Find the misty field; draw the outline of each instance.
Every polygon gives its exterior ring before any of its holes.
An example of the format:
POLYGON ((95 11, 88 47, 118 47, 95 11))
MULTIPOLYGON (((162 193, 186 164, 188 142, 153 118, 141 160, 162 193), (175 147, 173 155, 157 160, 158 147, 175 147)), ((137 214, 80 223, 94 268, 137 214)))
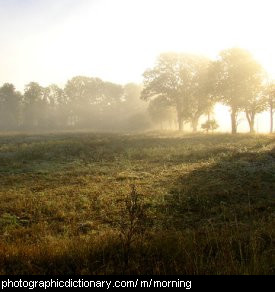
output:
POLYGON ((274 244, 275 226, 275 135, 184 134, 165 132, 156 132, 135 135, 83 133, 79 132, 36 135, 0 135, 0 274, 275 274, 274 244))

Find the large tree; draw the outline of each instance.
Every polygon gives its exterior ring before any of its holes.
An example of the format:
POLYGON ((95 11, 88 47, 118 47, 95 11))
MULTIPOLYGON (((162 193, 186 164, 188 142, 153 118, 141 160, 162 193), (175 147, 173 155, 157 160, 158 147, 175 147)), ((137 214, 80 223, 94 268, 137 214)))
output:
POLYGON ((122 86, 111 82, 105 82, 101 79, 82 76, 77 76, 68 81, 65 87, 65 92, 68 97, 68 102, 71 109, 71 124, 77 126, 85 127, 93 125, 95 127, 106 127, 108 124, 113 126, 113 121, 116 117, 117 111, 122 101, 123 95, 123 90, 122 86))
POLYGON ((45 88, 44 89, 44 97, 46 100, 48 105, 47 108, 47 121, 48 127, 53 128, 63 128, 67 126, 69 113, 68 102, 68 98, 63 89, 59 87, 59 86, 55 84, 52 84, 45 88))
POLYGON ((274 81, 270 83, 269 83, 266 88, 265 93, 266 91, 267 100, 267 104, 269 108, 270 116, 270 133, 273 133, 273 119, 275 104, 275 83, 274 81))
POLYGON ((260 91, 257 91, 253 96, 253 94, 244 101, 244 109, 246 116, 247 121, 249 125, 250 131, 250 133, 254 133, 255 131, 254 127, 255 123, 255 118, 256 114, 260 113, 266 109, 266 99, 264 94, 260 91))
POLYGON ((250 133, 254 133, 255 131, 254 127, 255 123, 255 116, 259 113, 263 112, 267 107, 264 82, 266 78, 266 73, 262 67, 259 63, 252 59, 250 65, 250 70, 252 81, 247 79, 246 87, 247 85, 246 93, 244 97, 244 104, 243 109, 246 115, 247 120, 250 129, 250 133))
POLYGON ((98 78, 93 78, 82 76, 77 76, 70 79, 67 83, 65 87, 65 93, 68 97, 68 102, 70 110, 69 123, 72 126, 82 126, 87 124, 91 117, 91 99, 93 98, 95 103, 100 102, 101 88, 103 81, 98 78))
POLYGON ((137 84, 133 83, 129 83, 123 86, 123 95, 121 107, 123 112, 124 117, 128 117, 134 114, 142 112, 145 112, 147 108, 147 104, 145 101, 141 100, 142 85, 137 84))
POLYGON ((196 55, 176 53, 165 53, 160 55, 154 68, 145 71, 143 75, 144 79, 144 88, 142 92, 141 98, 145 100, 153 99, 161 96, 165 100, 175 106, 177 113, 179 131, 183 129, 183 122, 192 121, 195 129, 198 118, 202 115, 204 106, 200 103, 205 98, 201 95, 200 84, 201 76, 208 65, 208 59, 196 55))
POLYGON ((47 103, 47 101, 44 95, 44 88, 37 83, 35 82, 31 82, 25 86, 25 89, 23 97, 23 104, 24 122, 24 126, 28 128, 35 128, 39 127, 44 126, 47 103))
POLYGON ((113 130, 117 129, 121 125, 121 121, 124 115, 121 115, 122 109, 123 92, 123 88, 121 85, 110 82, 103 82, 101 92, 102 92, 100 102, 96 104, 95 108, 98 113, 101 113, 98 117, 98 121, 100 121, 98 128, 113 130))
POLYGON ((216 80, 216 93, 222 103, 230 107, 231 115, 231 126, 233 134, 237 133, 237 117, 239 112, 245 109, 247 116, 249 120, 250 128, 253 129, 255 114, 261 109, 259 100, 260 86, 262 82, 263 70, 261 66, 255 61, 253 57, 248 51, 238 48, 233 48, 222 51, 220 54, 219 59, 214 64, 216 80))
POLYGON ((190 121, 193 132, 196 132, 197 130, 199 120, 202 115, 207 114, 208 118, 213 109, 214 103, 215 105, 216 99, 214 93, 214 88, 213 77, 211 73, 212 69, 208 60, 203 60, 205 61, 198 64, 198 72, 194 79, 193 83, 193 91, 190 95, 189 103, 190 102, 188 113, 188 120, 190 121))
POLYGON ((9 83, 5 83, 1 88, 0 86, 0 128, 6 130, 12 130, 16 129, 19 125, 19 112, 22 96, 20 92, 16 91, 14 85, 9 83))
POLYGON ((175 116, 175 108, 171 106, 171 104, 167 102, 168 101, 160 96, 149 102, 148 111, 150 117, 153 123, 158 124, 159 124, 161 129, 163 129, 163 123, 167 122, 168 121, 171 129, 172 122, 176 119, 175 116))

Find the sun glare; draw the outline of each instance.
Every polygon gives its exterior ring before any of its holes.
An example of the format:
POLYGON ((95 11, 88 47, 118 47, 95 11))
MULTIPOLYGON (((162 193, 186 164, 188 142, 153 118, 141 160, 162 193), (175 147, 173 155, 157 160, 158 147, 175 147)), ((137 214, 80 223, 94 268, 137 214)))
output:
MULTIPOLYGON (((249 50, 264 67, 268 73, 270 79, 275 78, 275 42, 273 37, 275 2, 271 0, 251 1, 245 0, 241 1, 199 0, 190 1, 172 0, 145 0, 133 1, 123 0, 81 1, 71 9, 63 0, 58 2, 59 6, 50 0, 51 6, 41 1, 39 8, 29 7, 32 18, 25 10, 14 22, 10 27, 20 27, 22 34, 15 30, 11 29, 10 34, 5 33, 2 41, 5 45, 1 46, 0 75, 2 82, 14 82, 19 89, 23 90, 25 85, 33 79, 44 85, 55 83, 64 86, 67 80, 78 75, 97 76, 103 79, 123 84, 130 82, 143 83, 142 74, 148 67, 152 67, 158 55, 166 51, 189 52, 204 55, 214 60, 221 50, 232 47, 239 47, 249 50), (66 8, 66 13, 60 17, 53 17, 53 11, 56 15, 66 8)), ((7 16, 5 22, 1 27, 6 27, 9 22, 7 16)), ((218 111, 224 112, 221 107, 218 111)))
POLYGON ((52 47, 48 56, 51 60, 54 54, 61 58, 64 72, 70 71, 87 73, 97 73, 120 82, 132 78, 140 80, 140 76, 146 67, 150 66, 159 53, 166 51, 184 51, 198 53, 215 58, 221 49, 235 46, 245 48, 251 51, 271 75, 275 76, 275 44, 271 37, 270 19, 272 19, 272 12, 275 5, 269 1, 265 7, 262 2, 246 1, 143 1, 134 2, 130 1, 109 1, 105 9, 103 18, 101 13, 96 12, 103 7, 81 7, 86 10, 71 16, 59 29, 55 28, 49 36, 57 45, 52 47))
MULTIPOLYGON (((171 0, 131 1, 120 0, 114 1, 80 1, 78 6, 61 18, 48 21, 47 25, 40 24, 40 29, 37 24, 38 20, 22 16, 22 22, 17 25, 26 26, 24 38, 20 35, 16 36, 11 34, 9 42, 13 44, 3 49, 1 67, 5 66, 5 72, 1 72, 4 77, 16 79, 20 88, 28 81, 34 79, 46 83, 56 82, 63 83, 72 76, 79 75, 99 76, 106 79, 124 83, 131 81, 141 82, 144 70, 152 65, 160 52, 171 51, 192 52, 216 58, 220 50, 231 47, 241 47, 251 51, 272 77, 275 78, 275 43, 272 37, 274 25, 273 11, 275 10, 275 2, 266 0, 260 1, 222 1, 216 0, 204 1, 200 0, 190 1, 171 0), (8 52, 12 52, 12 57, 8 56, 8 52)), ((45 11, 50 8, 44 7, 45 11)))

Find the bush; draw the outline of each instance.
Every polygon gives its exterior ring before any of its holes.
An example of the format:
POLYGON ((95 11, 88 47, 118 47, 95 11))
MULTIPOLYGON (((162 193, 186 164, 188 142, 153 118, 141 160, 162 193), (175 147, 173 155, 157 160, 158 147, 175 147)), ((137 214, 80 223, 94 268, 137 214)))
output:
POLYGON ((219 126, 216 121, 217 120, 210 120, 206 121, 203 125, 202 123, 201 128, 207 132, 207 134, 210 129, 212 132, 218 128, 219 126))

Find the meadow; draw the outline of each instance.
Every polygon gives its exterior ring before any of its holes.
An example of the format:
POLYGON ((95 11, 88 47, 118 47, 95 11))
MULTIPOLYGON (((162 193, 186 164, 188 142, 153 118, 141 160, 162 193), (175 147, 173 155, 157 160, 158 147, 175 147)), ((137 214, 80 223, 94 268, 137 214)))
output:
POLYGON ((163 131, 134 134, 92 133, 87 132, 34 134, 0 134, 0 274, 191 274, 275 274, 275 251, 274 247, 275 223, 275 135, 223 134, 193 134, 163 131))

